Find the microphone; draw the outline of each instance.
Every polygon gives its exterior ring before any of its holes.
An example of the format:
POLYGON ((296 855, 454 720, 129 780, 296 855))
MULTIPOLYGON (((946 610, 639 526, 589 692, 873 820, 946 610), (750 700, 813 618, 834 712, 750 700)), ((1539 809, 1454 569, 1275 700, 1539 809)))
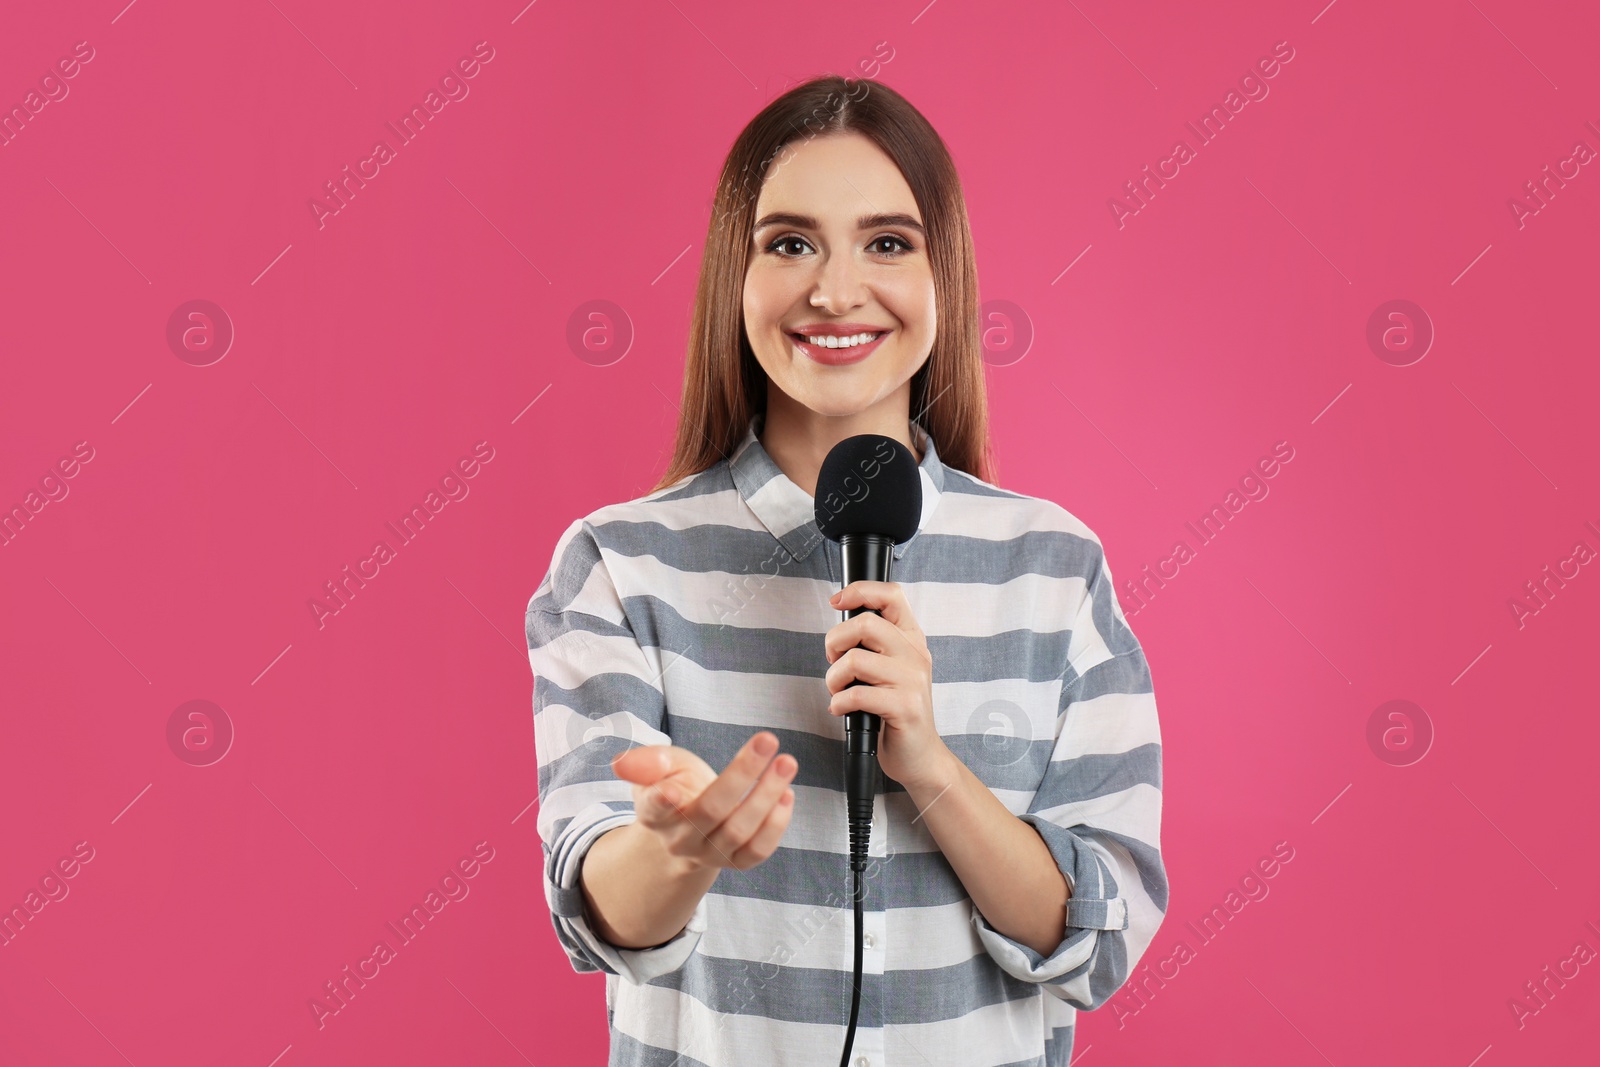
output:
MULTIPOLYGON (((845 438, 830 450, 819 471, 814 500, 815 520, 822 535, 840 545, 844 586, 858 580, 889 581, 894 547, 911 539, 919 527, 922 508, 921 476, 913 453, 901 443, 885 435, 865 434, 845 438)), ((848 1064, 858 1019, 863 963, 863 883, 875 795, 882 778, 876 751, 881 717, 865 711, 846 712, 846 742, 844 758, 851 868, 853 873, 854 947, 851 1007, 840 1065, 848 1064)), ((863 606, 842 611, 846 619, 869 609, 863 606)), ((848 685, 866 684, 857 679, 848 685)))
MULTIPOLYGON (((842 440, 830 450, 819 471, 814 499, 815 522, 825 538, 840 544, 844 586, 859 580, 890 581, 893 547, 910 540, 919 527, 922 509, 921 476, 913 453, 896 439, 878 434, 859 434, 842 440)), ((845 779, 852 869, 858 873, 865 870, 874 799, 882 774, 876 756, 881 717, 865 711, 846 712, 845 779)), ((860 606, 843 611, 845 619, 871 609, 860 606)), ((865 684, 858 679, 849 685, 865 684)))

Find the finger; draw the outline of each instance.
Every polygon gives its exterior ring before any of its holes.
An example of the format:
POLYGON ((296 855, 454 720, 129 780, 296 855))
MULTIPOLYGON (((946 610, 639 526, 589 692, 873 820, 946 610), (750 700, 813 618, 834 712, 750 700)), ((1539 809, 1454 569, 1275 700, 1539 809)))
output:
POLYGON ((770 731, 762 730, 753 735, 730 761, 724 771, 702 791, 690 817, 691 821, 702 834, 707 836, 732 813, 761 775, 778 751, 778 738, 770 731), (761 747, 766 747, 768 751, 762 752, 761 747))
MULTIPOLYGON (((912 646, 921 649, 925 644, 925 638, 907 599, 903 588, 897 583, 860 582, 844 587, 835 606, 845 610, 858 605, 866 607, 906 635, 912 646)), ((859 614, 851 618, 860 618, 859 614)))
POLYGON ((866 685, 878 685, 893 684, 901 680, 903 675, 895 660, 886 655, 859 647, 846 651, 826 672, 825 681, 831 692, 836 694, 845 690, 852 681, 859 681, 866 685))
MULTIPOLYGON (((646 825, 663 839, 668 852, 675 856, 692 858, 703 864, 718 866, 731 866, 733 862, 728 853, 716 846, 693 822, 693 814, 698 798, 686 799, 681 784, 667 781, 650 787, 639 787, 646 795, 644 811, 649 813, 646 825)), ((644 821, 646 816, 642 813, 639 818, 644 821)))
POLYGON ((860 607, 876 611, 883 594, 872 588, 882 583, 860 580, 848 584, 832 594, 829 599, 829 604, 836 609, 845 611, 860 607))
POLYGON ((710 836, 711 843, 721 851, 730 856, 747 842, 763 823, 772 807, 788 788, 797 771, 798 763, 792 755, 781 754, 773 759, 749 795, 710 836))
POLYGON ((840 623, 828 631, 825 637, 825 654, 830 663, 834 662, 846 651, 859 645, 867 647, 876 652, 888 654, 894 648, 907 646, 909 640, 906 634, 875 612, 866 612, 840 623))
POLYGON ((878 715, 887 723, 899 724, 902 708, 893 691, 865 685, 846 688, 833 697, 829 706, 830 715, 837 717, 852 711, 863 711, 878 715))
POLYGON ((860 606, 876 611, 898 624, 897 620, 907 606, 903 588, 899 583, 860 580, 845 586, 830 598, 830 605, 840 610, 847 610, 860 606))
POLYGON ((639 821, 659 833, 669 833, 685 821, 685 807, 694 800, 686 800, 682 785, 665 781, 650 785, 634 785, 634 809, 639 821))
POLYGON ((772 807, 758 831, 742 846, 734 852, 732 858, 737 869, 746 870, 766 860, 776 849, 791 820, 794 807, 794 791, 789 787, 772 807))
POLYGON ((633 785, 634 805, 637 821, 659 833, 665 833, 683 819, 680 813, 681 797, 669 800, 662 783, 651 785, 633 785))

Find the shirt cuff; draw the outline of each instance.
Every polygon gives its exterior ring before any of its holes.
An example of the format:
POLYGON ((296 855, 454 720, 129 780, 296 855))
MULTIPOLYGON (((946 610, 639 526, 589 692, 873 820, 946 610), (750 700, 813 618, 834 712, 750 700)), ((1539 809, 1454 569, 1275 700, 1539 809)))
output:
POLYGON ((1040 983, 1057 981, 1089 960, 1095 950, 1097 933, 1089 929, 1068 929, 1061 943, 1050 957, 1043 957, 1034 949, 995 930, 974 905, 970 917, 981 942, 988 953, 1005 972, 1022 981, 1040 983))
POLYGON ((589 966, 580 966, 578 955, 573 957, 574 969, 583 972, 597 969, 616 974, 638 985, 681 968, 696 948, 706 928, 708 901, 703 895, 682 932, 660 945, 636 949, 618 947, 601 938, 588 922, 580 879, 583 861, 590 847, 602 834, 637 820, 636 811, 610 809, 602 803, 574 817, 545 870, 545 893, 553 919, 564 942, 576 941, 583 948, 581 959, 589 966))
POLYGON ((1005 972, 1020 980, 1039 983, 1058 982, 1094 957, 1100 930, 1123 931, 1129 926, 1126 899, 1116 895, 1116 886, 1100 857, 1081 838, 1033 813, 1019 816, 1039 831, 1070 888, 1062 941, 1047 958, 1031 947, 996 930, 974 906, 970 917, 980 940, 988 953, 1005 972))
POLYGON ((1127 900, 1119 895, 1117 883, 1103 858, 1080 837, 1035 813, 1028 813, 1019 817, 1034 827, 1044 841, 1070 888, 1065 925, 1069 933, 1074 928, 1125 931, 1129 924, 1127 900))

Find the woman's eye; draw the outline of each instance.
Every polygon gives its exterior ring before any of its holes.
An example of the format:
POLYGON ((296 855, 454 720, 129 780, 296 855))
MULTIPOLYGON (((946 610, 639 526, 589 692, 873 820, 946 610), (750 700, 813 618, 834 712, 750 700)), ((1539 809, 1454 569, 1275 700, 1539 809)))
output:
POLYGON ((801 238, 794 236, 785 236, 774 241, 767 246, 767 250, 792 259, 791 254, 780 250, 793 245, 799 245, 805 247, 810 247, 801 238))
MULTIPOLYGON (((915 250, 915 246, 899 236, 888 234, 873 239, 867 246, 869 251, 888 258, 893 258, 915 250)), ((790 235, 776 239, 766 246, 766 251, 776 254, 784 258, 794 258, 811 249, 809 243, 798 236, 790 235)))

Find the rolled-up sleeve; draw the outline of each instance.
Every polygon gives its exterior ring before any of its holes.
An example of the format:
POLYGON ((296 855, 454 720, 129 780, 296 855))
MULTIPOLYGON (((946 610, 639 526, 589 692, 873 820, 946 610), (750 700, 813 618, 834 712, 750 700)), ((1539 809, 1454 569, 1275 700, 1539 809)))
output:
POLYGON ((1119 606, 1103 549, 1095 541, 1095 561, 1073 621, 1053 749, 1042 780, 1022 819, 1038 831, 1070 887, 1063 940, 1049 957, 995 930, 975 908, 972 921, 986 950, 1006 972, 1019 979, 1040 983, 1054 996, 1086 1011, 1105 1003, 1127 979, 1152 940, 1168 908, 1168 883, 1159 845, 1161 806, 1161 744, 1151 677, 1146 659, 1119 606))
POLYGON ((613 973, 639 984, 683 966, 705 930, 706 904, 703 898, 684 930, 662 945, 639 949, 620 948, 600 938, 588 920, 579 878, 588 849, 603 833, 636 820, 631 783, 616 777, 609 764, 615 755, 635 745, 671 744, 663 728, 666 713, 659 648, 641 646, 602 556, 593 525, 581 518, 566 529, 557 544, 550 570, 530 600, 525 617, 525 631, 534 678, 533 703, 538 782, 537 830, 542 843, 544 891, 557 936, 575 971, 613 973))

